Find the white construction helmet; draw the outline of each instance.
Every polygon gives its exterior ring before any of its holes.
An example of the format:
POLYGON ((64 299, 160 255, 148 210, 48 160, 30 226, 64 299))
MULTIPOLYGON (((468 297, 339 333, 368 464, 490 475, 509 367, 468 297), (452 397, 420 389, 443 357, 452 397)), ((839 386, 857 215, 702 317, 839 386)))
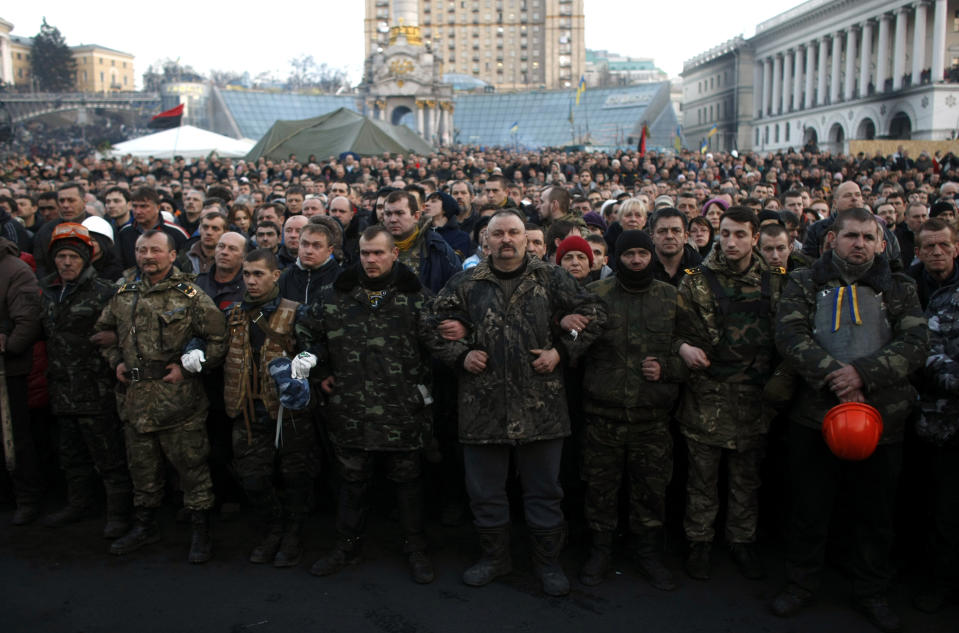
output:
POLYGON ((91 233, 97 233, 105 236, 113 243, 115 243, 113 229, 109 222, 102 218, 97 216, 90 216, 83 221, 82 224, 91 233))

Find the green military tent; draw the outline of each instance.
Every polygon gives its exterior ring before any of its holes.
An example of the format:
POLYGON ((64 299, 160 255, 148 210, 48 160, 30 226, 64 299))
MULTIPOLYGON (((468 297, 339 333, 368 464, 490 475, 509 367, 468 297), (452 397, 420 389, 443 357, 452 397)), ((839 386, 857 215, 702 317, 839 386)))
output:
POLYGON ((246 160, 254 160, 264 157, 276 160, 285 159, 294 153, 300 160, 311 154, 321 158, 340 155, 346 152, 353 152, 359 155, 377 155, 385 152, 427 154, 434 151, 432 146, 409 128, 367 118, 351 110, 341 108, 322 116, 299 120, 277 120, 246 156, 246 160))

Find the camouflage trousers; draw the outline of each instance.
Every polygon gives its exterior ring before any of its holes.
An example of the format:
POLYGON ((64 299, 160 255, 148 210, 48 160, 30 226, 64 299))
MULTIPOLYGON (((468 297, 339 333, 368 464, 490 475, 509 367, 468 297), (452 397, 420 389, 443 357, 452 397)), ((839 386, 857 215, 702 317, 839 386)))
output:
POLYGON ((255 404, 255 416, 250 421, 249 434, 242 416, 233 420, 232 438, 235 472, 241 486, 254 508, 267 519, 277 519, 284 508, 288 514, 298 517, 305 515, 308 509, 312 485, 318 469, 318 446, 312 418, 308 412, 284 411, 280 445, 276 447, 276 420, 270 415, 261 401, 257 400, 255 404), (278 468, 284 493, 282 502, 276 490, 275 472, 278 468))
POLYGON ((646 532, 651 528, 661 528, 664 520, 666 488, 671 478, 673 442, 668 427, 668 418, 636 424, 619 421, 595 415, 587 415, 583 453, 582 478, 586 483, 585 514, 588 526, 592 531, 611 532, 617 528, 619 512, 619 493, 624 473, 628 476, 629 496, 629 526, 632 533, 646 532))
POLYGON ((364 534, 368 515, 370 490, 377 461, 385 461, 386 477, 396 485, 397 508, 401 527, 405 535, 404 545, 407 552, 425 549, 426 543, 423 527, 423 495, 421 477, 421 450, 405 451, 367 451, 334 445, 337 468, 341 481, 339 489, 336 525, 338 534, 348 537, 359 537, 364 534))
POLYGON ((202 408, 191 416, 182 425, 169 429, 151 432, 138 432, 129 424, 125 426, 127 457, 134 488, 134 505, 138 507, 155 508, 161 505, 164 492, 166 460, 176 469, 183 496, 184 506, 191 510, 207 510, 214 506, 214 496, 208 463, 209 441, 205 427, 206 409, 202 408))
POLYGON ((714 525, 720 504, 718 485, 721 459, 725 454, 728 480, 725 536, 727 543, 751 543, 755 541, 758 521, 758 492, 760 485, 760 467, 764 455, 765 435, 737 439, 737 449, 727 449, 701 443, 687 437, 689 467, 688 472, 686 510, 684 528, 687 539, 692 542, 712 542, 715 534, 714 525))
POLYGON ((97 473, 102 479, 107 495, 129 495, 132 490, 131 476, 127 468, 122 427, 115 414, 106 413, 99 415, 75 416, 58 416, 58 450, 60 466, 64 473, 67 486, 68 504, 77 507, 87 507, 93 504, 97 485, 97 473))

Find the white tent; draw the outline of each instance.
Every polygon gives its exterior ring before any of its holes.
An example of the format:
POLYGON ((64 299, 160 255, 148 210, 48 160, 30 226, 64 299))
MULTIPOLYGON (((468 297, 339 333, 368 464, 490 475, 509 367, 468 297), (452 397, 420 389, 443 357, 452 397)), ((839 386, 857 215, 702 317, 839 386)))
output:
POLYGON ((240 158, 245 156, 256 143, 248 138, 239 140, 187 125, 184 125, 120 143, 111 148, 105 155, 117 157, 129 155, 144 158, 149 157, 170 159, 174 156, 189 158, 205 157, 213 151, 222 157, 240 158))

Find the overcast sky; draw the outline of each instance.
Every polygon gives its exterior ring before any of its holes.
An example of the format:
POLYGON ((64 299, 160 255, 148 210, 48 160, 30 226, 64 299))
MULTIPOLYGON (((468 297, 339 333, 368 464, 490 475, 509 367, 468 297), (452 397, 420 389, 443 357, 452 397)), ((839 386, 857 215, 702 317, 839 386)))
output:
MULTIPOLYGON (((319 63, 346 69, 354 82, 361 78, 364 52, 363 29, 365 1, 355 0, 274 3, 237 0, 230 2, 165 2, 133 3, 116 0, 98 0, 92 3, 61 0, 38 2, 4 2, 0 17, 14 24, 14 35, 33 36, 38 32, 43 17, 61 30, 70 45, 95 43, 134 54, 137 85, 142 84, 142 74, 150 64, 166 58, 177 59, 203 73, 212 69, 250 72, 251 76, 271 70, 281 79, 289 74, 289 59, 308 53, 319 63)), ((751 37, 757 23, 799 4, 799 0, 779 0, 720 2, 713 0, 683 0, 676 2, 605 0, 585 0, 586 47, 634 57, 650 57, 673 78, 678 75, 685 60, 739 34, 751 37)))

